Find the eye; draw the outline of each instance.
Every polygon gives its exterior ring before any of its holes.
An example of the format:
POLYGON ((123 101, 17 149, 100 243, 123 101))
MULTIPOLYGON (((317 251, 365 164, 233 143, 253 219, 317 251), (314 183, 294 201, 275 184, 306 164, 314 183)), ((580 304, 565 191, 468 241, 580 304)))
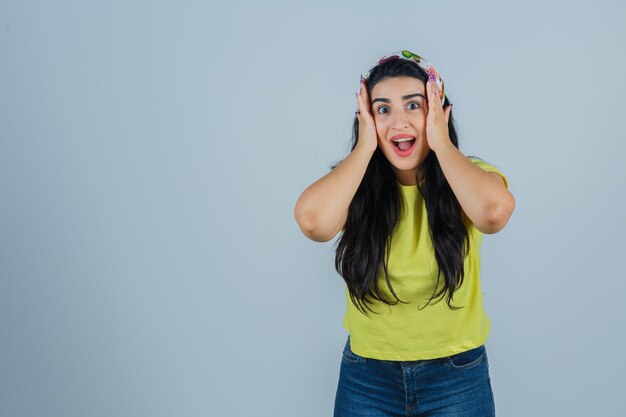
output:
POLYGON ((387 112, 381 112, 381 110, 387 108, 387 106, 380 106, 379 108, 378 106, 377 113, 382 114, 387 112))
POLYGON ((410 101, 409 106, 412 104, 414 104, 417 106, 413 108, 419 108, 420 106, 421 105, 417 102, 411 102, 410 101))

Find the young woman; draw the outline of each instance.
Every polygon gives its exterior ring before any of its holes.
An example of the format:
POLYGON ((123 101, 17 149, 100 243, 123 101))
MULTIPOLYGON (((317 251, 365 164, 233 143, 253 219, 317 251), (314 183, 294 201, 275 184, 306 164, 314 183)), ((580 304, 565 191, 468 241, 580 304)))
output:
POLYGON ((335 402, 335 417, 366 416, 495 416, 495 407, 485 346, 491 325, 482 304, 480 281, 480 250, 483 234, 497 233, 506 225, 515 207, 515 199, 508 190, 507 178, 498 168, 478 158, 465 156, 459 149, 449 101, 440 75, 426 59, 406 50, 386 55, 362 78, 353 130, 351 153, 303 192, 296 204, 294 215, 303 233, 314 241, 325 242, 342 232, 336 248, 335 267, 346 283, 347 308, 342 325, 349 332, 343 352, 335 402))

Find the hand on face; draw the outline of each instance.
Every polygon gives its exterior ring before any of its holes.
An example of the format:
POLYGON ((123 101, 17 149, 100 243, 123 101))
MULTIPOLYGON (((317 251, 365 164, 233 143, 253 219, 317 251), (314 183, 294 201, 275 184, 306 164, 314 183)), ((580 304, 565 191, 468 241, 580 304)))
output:
POLYGON ((360 91, 356 94, 358 105, 359 113, 356 114, 359 124, 359 134, 357 146, 362 145, 373 151, 375 151, 378 145, 377 140, 377 133, 375 121, 370 111, 370 100, 367 89, 366 82, 361 75, 361 80, 360 91))
POLYGON ((428 100, 428 111, 426 121, 426 132, 428 144, 431 149, 436 152, 440 147, 451 143, 449 136, 448 123, 452 105, 450 105, 443 109, 441 99, 441 93, 432 75, 426 84, 426 88, 428 100))

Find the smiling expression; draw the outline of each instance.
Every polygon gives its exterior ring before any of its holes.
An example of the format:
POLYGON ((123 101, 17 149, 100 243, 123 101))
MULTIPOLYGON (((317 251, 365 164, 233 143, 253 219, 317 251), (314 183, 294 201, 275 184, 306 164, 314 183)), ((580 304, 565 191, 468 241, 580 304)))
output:
POLYGON ((401 76, 381 80, 373 87, 370 93, 371 101, 371 110, 376 126, 379 147, 390 163, 398 181, 404 185, 416 185, 417 173, 430 150, 426 137, 426 118, 428 111, 428 105, 425 86, 423 82, 413 77, 401 76), (398 135, 407 135, 415 137, 415 143, 412 150, 408 156, 403 156, 391 139, 398 135))

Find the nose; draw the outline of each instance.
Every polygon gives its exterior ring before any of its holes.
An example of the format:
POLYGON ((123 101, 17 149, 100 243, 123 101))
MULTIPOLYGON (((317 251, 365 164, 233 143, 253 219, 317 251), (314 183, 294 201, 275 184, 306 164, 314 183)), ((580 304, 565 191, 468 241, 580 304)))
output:
POLYGON ((405 112, 395 112, 391 123, 391 127, 396 129, 397 130, 402 130, 406 129, 409 125, 409 119, 405 112))

